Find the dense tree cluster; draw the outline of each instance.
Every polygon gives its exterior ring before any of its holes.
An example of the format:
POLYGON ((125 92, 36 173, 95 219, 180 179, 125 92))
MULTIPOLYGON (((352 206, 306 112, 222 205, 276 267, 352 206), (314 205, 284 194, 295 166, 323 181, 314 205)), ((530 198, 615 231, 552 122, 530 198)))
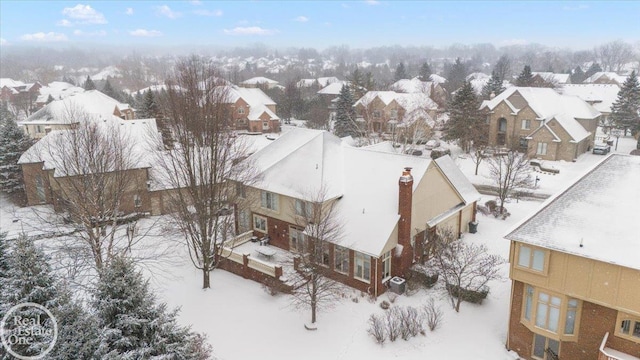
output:
POLYGON ((628 77, 622 86, 618 94, 617 100, 612 105, 612 110, 611 117, 616 127, 627 130, 630 129, 634 134, 640 131, 640 84, 635 70, 628 77))

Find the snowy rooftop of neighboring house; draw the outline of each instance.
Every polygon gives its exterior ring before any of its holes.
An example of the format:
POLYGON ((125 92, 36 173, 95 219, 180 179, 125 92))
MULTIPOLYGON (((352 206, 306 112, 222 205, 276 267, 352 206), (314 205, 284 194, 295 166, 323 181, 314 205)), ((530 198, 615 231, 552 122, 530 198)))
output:
MULTIPOLYGON (((398 221, 398 180, 402 173, 404 167, 411 167, 415 190, 433 160, 408 155, 392 154, 364 148, 351 147, 332 134, 324 131, 305 129, 295 129, 284 134, 274 142, 250 157, 263 177, 258 183, 252 186, 276 193, 313 202, 319 191, 323 190, 325 199, 337 199, 337 213, 345 222, 342 244, 353 249, 376 256, 380 255, 398 221)), ((456 165, 449 159, 451 163, 443 165, 448 173, 456 165)), ((455 174, 452 183, 457 184, 462 178, 455 174)), ((468 189, 464 187, 460 190, 466 194, 468 189)))
POLYGON ((21 86, 25 85, 25 83, 21 81, 14 80, 10 78, 0 78, 0 88, 6 86, 10 88, 21 86))
POLYGON ((355 106, 359 105, 368 106, 375 98, 379 98, 385 105, 389 105, 394 100, 408 112, 411 112, 418 109, 437 109, 438 105, 425 93, 400 93, 393 91, 369 91, 353 105, 355 106))
POLYGON ((595 82, 602 77, 606 77, 607 79, 616 81, 618 84, 622 85, 626 79, 628 77, 626 76, 616 74, 618 73, 612 72, 596 72, 596 73, 592 75, 583 81, 583 83, 591 83, 595 82))
POLYGON ((584 101, 574 96, 562 95, 550 88, 516 87, 510 87, 493 99, 487 101, 483 101, 481 108, 487 108, 492 111, 497 105, 504 101, 517 113, 520 109, 518 109, 507 99, 517 91, 525 99, 529 106, 536 114, 539 120, 544 119, 550 119, 556 115, 564 113, 580 119, 593 119, 600 115, 600 113, 584 101))
POLYGON ((615 154, 606 158, 598 165, 564 191, 546 201, 538 212, 514 227, 505 238, 570 254, 640 270, 640 244, 637 227, 640 222, 640 211, 635 211, 640 194, 640 157, 615 154))
POLYGON ((297 84, 298 87, 309 87, 315 84, 316 81, 321 88, 326 86, 332 83, 340 81, 337 77, 319 77, 321 78, 313 79, 301 79, 297 84))
POLYGON ((278 84, 278 82, 274 80, 264 77, 254 77, 247 80, 241 82, 240 84, 250 85, 265 84, 278 84))
POLYGON ((567 84, 555 90, 564 95, 569 95, 576 96, 591 104, 597 111, 604 113, 610 113, 612 104, 617 100, 617 96, 620 89, 618 85, 612 84, 567 84))
POLYGON ((248 115, 248 120, 259 120, 259 118, 265 111, 273 121, 280 118, 266 106, 269 105, 277 105, 274 101, 259 88, 246 88, 235 86, 229 86, 229 102, 234 103, 241 98, 248 103, 250 107, 250 111, 248 115))
POLYGON ((347 81, 339 81, 330 84, 326 86, 317 92, 317 94, 330 95, 339 95, 343 85, 345 85, 349 86, 351 82, 347 81))
POLYGON ((112 78, 122 77, 121 72, 116 66, 108 66, 103 69, 99 72, 91 76, 92 81, 102 80, 106 80, 111 77, 112 78))
MULTIPOLYGON (((114 117, 107 119, 93 117, 87 121, 97 124, 97 129, 111 137, 120 134, 123 143, 128 144, 130 151, 126 169, 132 169, 150 167, 152 162, 152 157, 150 156, 148 142, 149 136, 158 132, 155 119, 124 120, 114 117)), ((18 164, 43 162, 43 170, 55 169, 54 173, 55 177, 75 175, 81 174, 77 169, 67 168, 59 164, 70 160, 60 154, 73 153, 72 143, 69 136, 74 130, 57 130, 49 133, 31 147, 20 157, 18 164)))
POLYGON ((411 79, 402 79, 396 82, 389 87, 389 89, 394 91, 406 93, 424 93, 430 96, 432 84, 433 86, 435 82, 427 81, 422 81, 417 77, 411 79))
POLYGON ((68 124, 78 122, 83 115, 89 115, 96 116, 100 118, 108 118, 113 117, 117 119, 113 114, 116 108, 122 109, 123 104, 97 90, 92 90, 74 94, 61 100, 57 100, 50 103, 30 116, 20 124, 68 124))
POLYGON ((432 74, 429 76, 429 80, 438 84, 442 84, 446 82, 447 81, 446 78, 443 77, 436 74, 432 74))
POLYGON ((544 79, 546 81, 550 81, 554 83, 561 84, 566 84, 570 82, 570 74, 564 74, 548 72, 532 72, 532 75, 538 75, 544 79))
POLYGON ((66 82, 56 81, 50 83, 47 85, 40 88, 40 94, 37 99, 37 103, 46 103, 49 98, 49 94, 55 100, 63 99, 74 94, 79 93, 85 92, 85 89, 66 82))

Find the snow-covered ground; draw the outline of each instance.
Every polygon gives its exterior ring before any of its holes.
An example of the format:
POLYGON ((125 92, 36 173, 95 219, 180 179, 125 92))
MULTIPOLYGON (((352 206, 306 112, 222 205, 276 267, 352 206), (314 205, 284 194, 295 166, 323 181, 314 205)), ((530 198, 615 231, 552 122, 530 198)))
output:
MULTIPOLYGON (((343 301, 318 315, 318 331, 306 331, 303 325, 309 321, 309 310, 292 308, 288 295, 271 296, 259 284, 221 270, 213 271, 211 279, 212 289, 201 290, 201 274, 193 268, 182 245, 175 242, 176 238, 157 236, 148 239, 174 248, 173 260, 152 278, 152 285, 158 292, 159 298, 171 307, 181 307, 180 320, 183 324, 191 324, 194 330, 206 333, 218 359, 361 359, 386 359, 390 358, 417 359, 431 358, 448 359, 508 360, 518 358, 505 350, 510 291, 508 276, 508 264, 502 265, 501 270, 504 280, 490 283, 491 291, 482 305, 463 303, 459 314, 453 311, 442 291, 435 288, 397 297, 392 305, 421 307, 430 297, 434 297, 444 312, 444 320, 440 328, 406 341, 400 340, 379 346, 367 332, 369 315, 383 313, 379 303, 390 298, 384 294, 376 300, 353 290, 345 290, 343 301)), ((503 221, 489 216, 478 215, 479 226, 477 234, 464 234, 464 240, 486 244, 491 252, 508 258, 509 243, 501 237, 516 223, 539 208, 541 201, 512 201, 506 205, 512 216, 503 221)), ((559 175, 539 174, 538 192, 552 194, 566 187, 604 158, 600 155, 584 154, 575 163, 555 162, 551 164, 561 170, 559 175)), ((23 230, 37 231, 37 217, 32 216, 30 208, 16 208, 0 197, 0 229, 15 234, 23 230)), ((474 165, 469 158, 458 158, 456 162, 473 183, 487 184, 486 168, 481 165, 480 176, 473 175, 474 165)), ((621 138, 617 152, 628 154, 635 146, 633 138, 621 138)), ((144 221, 161 223, 163 218, 154 218, 144 221)), ((494 198, 484 195, 480 203, 494 198)))

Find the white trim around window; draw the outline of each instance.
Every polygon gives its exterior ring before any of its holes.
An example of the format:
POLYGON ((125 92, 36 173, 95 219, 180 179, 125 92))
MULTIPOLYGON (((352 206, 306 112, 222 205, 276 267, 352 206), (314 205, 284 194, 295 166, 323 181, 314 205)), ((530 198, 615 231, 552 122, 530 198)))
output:
POLYGON ((255 214, 253 216, 253 226, 254 230, 265 233, 267 233, 267 228, 268 230, 267 223, 267 219, 266 217, 255 214))
POLYGON ((261 206, 262 208, 271 210, 277 212, 279 207, 279 195, 271 192, 265 191, 261 191, 261 206))
POLYGON ((517 263, 517 267, 526 269, 530 271, 546 274, 547 265, 548 261, 548 251, 546 250, 526 245, 520 243, 518 246, 517 263))
POLYGON ((371 278, 371 256, 362 253, 355 252, 354 257, 354 278, 369 283, 371 278))

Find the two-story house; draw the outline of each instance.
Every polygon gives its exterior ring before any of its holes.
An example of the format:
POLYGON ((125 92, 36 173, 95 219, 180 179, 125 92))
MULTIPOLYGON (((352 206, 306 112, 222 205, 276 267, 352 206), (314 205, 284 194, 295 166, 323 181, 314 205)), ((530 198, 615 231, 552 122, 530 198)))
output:
POLYGON ((601 114, 585 101, 575 96, 562 95, 550 88, 518 87, 510 87, 492 99, 483 101, 480 109, 486 113, 488 126, 488 133, 489 144, 493 146, 504 146, 525 152, 530 156, 545 160, 560 160, 571 161, 575 159, 581 154, 590 150, 594 143, 597 126, 601 114))
POLYGON ((234 86, 226 86, 228 93, 226 102, 229 104, 231 117, 233 118, 236 130, 246 130, 250 132, 270 133, 271 132, 280 132, 280 119, 276 114, 276 103, 259 88, 246 88, 234 86))
POLYGON ((592 106, 602 114, 598 124, 604 128, 610 128, 612 125, 610 118, 613 103, 617 100, 617 96, 620 90, 620 86, 613 84, 567 84, 555 89, 561 94, 566 95, 577 96, 592 106))
POLYGON ((640 352, 640 240, 637 229, 640 218, 638 203, 640 196, 640 157, 615 154, 608 157, 567 189, 547 201, 538 212, 523 221, 505 236, 510 242, 510 275, 512 286, 507 348, 517 352, 523 359, 602 360, 638 360, 640 352))
POLYGON ((407 126, 413 123, 418 122, 426 127, 425 134, 430 132, 436 124, 433 119, 437 116, 438 110, 438 105, 430 98, 428 94, 422 92, 410 93, 398 93, 394 91, 369 91, 354 104, 357 113, 362 119, 369 132, 381 134, 392 134, 397 132, 399 127, 407 126))
POLYGON ((319 206, 332 206, 343 230, 339 236, 323 244, 323 263, 330 271, 330 277, 345 284, 376 296, 384 292, 391 276, 405 276, 410 266, 423 257, 419 250, 427 235, 439 227, 448 227, 461 234, 468 231, 468 223, 475 220, 475 209, 479 194, 448 156, 436 160, 404 155, 384 153, 350 146, 334 135, 323 130, 295 129, 284 134, 272 143, 248 158, 256 168, 256 182, 242 188, 243 196, 249 201, 237 215, 239 233, 250 230, 258 237, 269 235, 271 245, 296 253, 304 249, 306 223, 301 219, 307 210, 319 206))

